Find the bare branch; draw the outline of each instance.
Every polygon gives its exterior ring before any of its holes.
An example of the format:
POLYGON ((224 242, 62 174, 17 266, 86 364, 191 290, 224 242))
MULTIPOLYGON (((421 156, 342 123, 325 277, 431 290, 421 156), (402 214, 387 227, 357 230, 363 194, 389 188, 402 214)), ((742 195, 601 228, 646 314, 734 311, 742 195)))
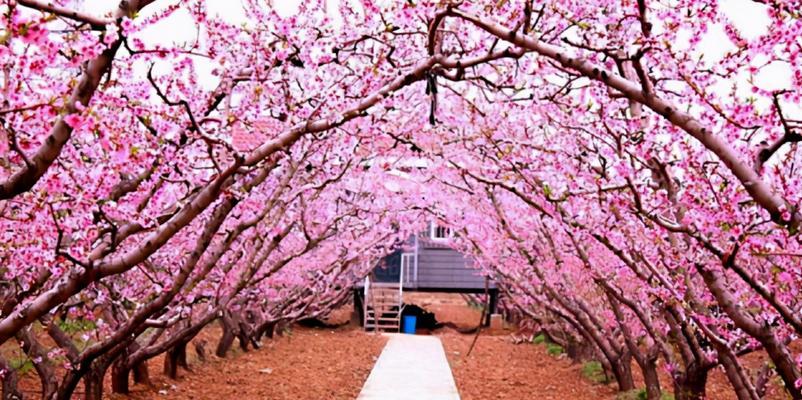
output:
POLYGON ((114 23, 113 19, 102 18, 94 16, 90 14, 83 13, 69 8, 57 5, 50 1, 30 0, 17 0, 17 4, 44 12, 52 13, 56 15, 74 20, 89 25, 94 29, 101 30, 105 29, 106 25, 114 23))
POLYGON ((779 117, 784 130, 783 136, 773 143, 764 145, 758 152, 755 161, 755 171, 759 173, 765 163, 783 146, 788 143, 794 143, 802 141, 802 135, 797 131, 800 127, 795 125, 793 121, 789 121, 785 116, 781 105, 778 98, 786 91, 773 92, 773 105, 779 117))

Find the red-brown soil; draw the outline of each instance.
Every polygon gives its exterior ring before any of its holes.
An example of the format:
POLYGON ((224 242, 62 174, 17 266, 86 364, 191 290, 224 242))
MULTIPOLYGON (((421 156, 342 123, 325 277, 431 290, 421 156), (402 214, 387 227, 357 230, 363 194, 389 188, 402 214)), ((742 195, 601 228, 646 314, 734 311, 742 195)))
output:
MULTIPOLYGON (((510 334, 515 331, 508 329, 482 330, 470 355, 466 355, 474 339, 475 334, 461 334, 452 329, 444 328, 433 332, 442 339, 462 400, 499 399, 553 399, 557 400, 590 399, 613 399, 616 393, 612 386, 594 384, 581 376, 581 365, 572 364, 569 360, 548 355, 545 347, 528 344, 513 345, 510 334)), ((461 327, 476 327, 481 315, 481 308, 468 306, 460 294, 430 294, 416 293, 411 296, 405 294, 405 300, 435 313, 437 320, 441 322, 451 322, 461 327)))
POLYGON ((236 351, 225 359, 212 357, 205 363, 191 363, 192 372, 182 372, 178 380, 173 381, 160 376, 154 380, 155 385, 151 388, 136 386, 131 397, 113 395, 108 398, 117 400, 162 398, 169 399, 241 399, 355 399, 387 340, 383 337, 365 333, 356 328, 322 329, 295 327, 284 336, 268 342, 261 349, 244 353, 236 351))
MULTIPOLYGON (((564 356, 555 357, 548 354, 545 346, 526 343, 514 344, 509 335, 515 331, 508 327, 499 330, 482 330, 471 355, 466 356, 475 335, 462 335, 452 329, 444 328, 434 332, 443 342, 462 400, 484 399, 615 399, 617 395, 615 384, 597 384, 582 375, 582 365, 571 361, 564 356)), ((461 327, 476 327, 481 314, 481 308, 467 306, 464 298, 458 294, 405 293, 405 301, 416 304, 434 313, 438 322, 452 322, 461 327)), ((722 370, 716 369, 710 373, 707 388, 707 400, 730 400, 736 398, 722 370)), ((789 399, 778 377, 774 376, 768 385, 766 399, 774 400, 789 399)), ((755 372, 767 358, 764 353, 758 352, 745 357, 742 361, 744 366, 755 372)), ((664 373, 661 378, 663 390, 669 393, 673 390, 668 376, 664 373)), ((638 385, 643 386, 637 364, 633 363, 632 369, 638 385)))
MULTIPOLYGON (((222 332, 216 323, 201 332, 197 339, 208 342, 206 361, 200 361, 191 344, 188 348, 188 361, 191 371, 180 369, 178 379, 172 380, 162 374, 163 357, 157 357, 149 362, 152 386, 132 384, 130 395, 111 394, 110 373, 106 375, 104 398, 115 400, 174 399, 234 399, 241 400, 264 399, 355 399, 387 340, 382 336, 363 332, 359 327, 344 326, 335 329, 306 328, 297 325, 272 340, 263 338, 263 348, 244 352, 235 345, 227 358, 219 358, 211 354, 222 332)), ((21 377, 19 386, 26 398, 37 398, 41 396, 38 378, 32 369, 21 377)), ((7 343, 0 351, 7 355, 17 355, 16 343, 7 343)), ((331 322, 341 322, 350 316, 350 309, 343 309, 331 322)), ((83 397, 83 384, 80 384, 73 397, 78 399, 83 397)), ((41 341, 48 345, 52 345, 44 334, 41 341)))
POLYGON ((591 399, 613 398, 614 389, 608 386, 594 385, 582 377, 579 365, 571 365, 570 361, 549 356, 544 346, 524 345, 513 345, 507 336, 480 335, 471 354, 467 357, 467 352, 473 339, 472 335, 464 335, 449 333, 440 336, 443 341, 462 400, 497 399, 591 399))
MULTIPOLYGON (((358 327, 346 326, 335 329, 317 329, 295 326, 283 336, 264 341, 263 348, 244 353, 237 348, 224 360, 207 354, 207 361, 201 362, 191 350, 188 355, 191 371, 179 370, 179 379, 173 380, 161 375, 162 357, 150 361, 150 372, 153 386, 133 385, 131 396, 111 395, 107 373, 106 398, 115 400, 184 399, 355 399, 386 342, 385 337, 362 332, 358 327)), ((461 334, 449 327, 430 332, 441 338, 459 390, 463 400, 484 399, 616 399, 615 385, 594 383, 582 374, 582 365, 571 361, 564 356, 549 356, 545 345, 516 344, 511 340, 512 327, 482 331, 471 354, 467 355, 475 334, 461 334)), ((467 306, 464 297, 454 294, 405 293, 405 300, 434 312, 438 321, 451 322, 461 327, 475 327, 480 319, 481 308, 467 306)), ((735 398, 722 372, 717 370, 710 375, 707 396, 713 400, 726 400, 735 398)), ((20 385, 28 398, 40 396, 36 373, 30 372, 22 377, 20 385)), ((202 331, 198 338, 208 341, 207 352, 211 352, 221 332, 217 324, 202 331)), ((785 399, 782 388, 775 376, 769 386, 769 399, 785 399)), ((745 358, 744 365, 755 370, 763 361, 763 354, 757 353, 745 358)), ((337 313, 333 321, 346 321, 351 309, 347 306, 337 313)), ((9 351, 18 352, 9 342, 1 349, 7 356, 9 351)), ((672 388, 665 378, 662 386, 667 392, 672 388)), ((633 364, 633 372, 639 376, 637 365, 633 364)), ((80 396, 83 388, 81 384, 75 396, 80 396)))

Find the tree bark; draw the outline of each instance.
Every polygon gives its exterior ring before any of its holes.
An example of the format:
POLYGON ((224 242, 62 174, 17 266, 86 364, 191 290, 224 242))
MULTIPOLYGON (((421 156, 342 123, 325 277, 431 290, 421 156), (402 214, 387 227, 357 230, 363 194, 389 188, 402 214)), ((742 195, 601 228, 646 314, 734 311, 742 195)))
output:
POLYGON ((757 393, 748 376, 740 365, 737 358, 730 349, 726 348, 723 345, 713 342, 719 354, 720 363, 725 368, 725 373, 739 400, 759 400, 760 398, 757 393))
MULTIPOLYGON (((625 317, 618 301, 612 292, 612 288, 600 283, 599 286, 605 291, 610 305, 620 329, 624 337, 624 340, 629 352, 635 359, 642 372, 646 387, 647 397, 650 400, 658 400, 662 397, 662 393, 656 367, 657 357, 657 353, 656 348, 650 349, 650 354, 644 354, 635 341, 629 328, 626 323, 625 317)), ((589 261, 585 256, 583 250, 579 248, 575 241, 578 250, 582 252, 581 257, 587 264, 589 261)))
POLYGON ((165 353, 163 372, 164 374, 172 379, 177 379, 178 375, 178 366, 182 367, 187 370, 189 370, 186 354, 187 341, 181 341, 165 353))
MULTIPOLYGON (((242 318, 238 316, 234 316, 233 318, 236 325, 236 333, 240 348, 244 352, 248 352, 248 345, 251 341, 252 337, 249 333, 249 328, 246 322, 242 318)), ((258 348, 258 346, 254 346, 254 349, 258 348)))
POLYGON ((767 386, 773 373, 773 369, 771 367, 769 363, 765 363, 758 372, 755 384, 755 388, 759 397, 762 398, 766 395, 767 386))
POLYGON ((202 339, 199 339, 194 342, 194 347, 199 360, 205 362, 206 360, 206 350, 205 348, 207 341, 202 339))
POLYGON ((12 369, 5 358, 0 357, 0 368, 4 373, 2 380, 2 400, 19 400, 23 399, 23 395, 19 390, 17 386, 18 380, 18 376, 15 370, 12 369))
POLYGON ((648 399, 659 400, 662 398, 662 393, 657 368, 657 362, 658 358, 656 354, 647 354, 645 358, 643 365, 639 364, 642 370, 648 399))
POLYGON ((261 341, 261 336, 265 336, 269 339, 273 339, 276 324, 276 320, 269 320, 264 322, 259 326, 257 330, 257 334, 261 341))
POLYGON ((98 370, 93 366, 90 370, 84 377, 85 392, 84 397, 85 400, 102 400, 103 394, 103 380, 106 370, 105 368, 98 370))
POLYGON ((223 333, 218 343, 215 354, 219 357, 224 358, 232 346, 236 336, 234 328, 227 311, 220 320, 220 323, 223 329, 223 333))
POLYGON ((42 389, 42 399, 49 400, 55 398, 58 391, 58 383, 57 378, 53 369, 49 362, 46 351, 36 339, 29 329, 24 329, 17 332, 16 337, 24 352, 32 359, 38 359, 42 362, 34 362, 34 367, 39 377, 42 389))
POLYGON ((631 369, 632 355, 627 351, 623 351, 621 355, 611 360, 612 372, 616 380, 619 392, 624 392, 636 389, 631 369))
POLYGON ((116 359, 112 366, 112 376, 111 380, 112 388, 112 392, 117 393, 125 394, 129 393, 130 388, 129 383, 129 378, 132 372, 134 381, 136 383, 151 385, 149 375, 147 362, 141 362, 129 367, 126 358, 140 348, 140 345, 134 341, 128 347, 122 355, 116 359))
POLYGON ((147 362, 141 362, 137 363, 133 369, 133 378, 135 383, 140 384, 144 384, 152 387, 152 383, 149 376, 149 371, 147 362))
POLYGON ((125 366, 126 362, 124 357, 120 357, 112 366, 112 373, 111 377, 112 393, 128 394, 130 392, 129 381, 130 370, 125 366))
POLYGON ((708 370, 690 367, 678 378, 680 379, 674 378, 674 396, 676 400, 705 400, 706 386, 708 374, 708 370))

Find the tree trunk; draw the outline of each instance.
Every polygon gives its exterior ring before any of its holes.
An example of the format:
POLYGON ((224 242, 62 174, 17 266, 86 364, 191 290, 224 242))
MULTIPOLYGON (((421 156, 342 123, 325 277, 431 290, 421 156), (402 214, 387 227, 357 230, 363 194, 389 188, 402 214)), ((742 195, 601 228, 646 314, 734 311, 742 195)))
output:
POLYGON ((235 338, 235 334, 234 329, 230 322, 230 320, 225 314, 220 321, 223 329, 223 333, 218 343, 215 354, 219 357, 224 358, 233 344, 235 338))
POLYGON ((724 346, 714 343, 719 355, 720 361, 725 370, 726 375, 733 388, 736 395, 739 400, 755 400, 759 399, 756 391, 750 381, 748 381, 749 377, 745 375, 735 356, 730 354, 732 350, 723 348, 724 346))
POLYGON ((633 390, 636 388, 633 377, 631 367, 631 355, 627 352, 623 352, 623 354, 615 360, 611 360, 612 371, 611 371, 617 383, 619 392, 624 392, 633 390))
POLYGON ((149 378, 148 367, 147 362, 142 362, 137 364, 132 367, 128 367, 128 356, 140 348, 140 345, 134 341, 128 346, 123 354, 115 360, 112 366, 112 376, 111 380, 112 388, 112 392, 125 394, 129 393, 129 377, 133 371, 134 382, 142 384, 151 385, 149 378))
POLYGON ((792 398, 798 400, 802 399, 802 390, 796 388, 796 381, 802 379, 802 375, 796 366, 788 349, 773 333, 769 333, 764 337, 759 339, 764 346, 765 351, 776 365, 776 370, 784 382, 785 385, 792 398))
POLYGON ((112 375, 111 377, 112 393, 128 394, 130 392, 129 383, 129 378, 130 370, 126 366, 127 362, 125 357, 120 357, 112 366, 112 375))
POLYGON ((657 368, 657 361, 658 357, 655 353, 654 355, 646 355, 644 364, 640 366, 643 374, 647 395, 648 400, 661 400, 662 394, 657 368))
POLYGON ((592 345, 584 341, 575 340, 571 338, 564 347, 569 358, 575 363, 582 362, 593 359, 595 355, 595 350, 592 345))
POLYGON ((768 388, 767 386, 769 383, 774 371, 769 363, 764 363, 760 370, 758 371, 755 384, 755 388, 758 394, 761 398, 765 397, 768 388))
POLYGON ((284 321, 282 320, 278 320, 275 324, 273 334, 278 337, 283 337, 288 324, 284 321))
POLYGON ((237 332, 236 336, 239 341, 239 346, 243 352, 248 352, 248 345, 250 341, 250 338, 247 332, 244 328, 241 322, 236 325, 238 325, 237 332))
POLYGON ((276 322, 274 321, 264 322, 258 329, 258 334, 260 337, 263 335, 267 337, 269 339, 273 339, 274 335, 275 328, 276 322))
MULTIPOLYGON (((642 371, 646 387, 647 400, 660 400, 662 394, 659 379, 656 368, 657 356, 657 344, 650 348, 646 354, 641 350, 626 323, 625 317, 614 291, 609 285, 602 281, 598 281, 600 286, 604 289, 611 307, 623 336, 628 350, 625 354, 631 354, 642 371)), ((642 321, 643 327, 648 327, 642 321)))
POLYGON ((151 386, 152 384, 149 377, 149 371, 147 362, 143 362, 136 364, 133 370, 133 374, 134 382, 138 384, 142 384, 146 385, 151 386))
POLYGON ((187 354, 187 348, 188 342, 181 342, 176 345, 175 350, 177 353, 176 357, 177 365, 188 371, 192 371, 191 370, 188 363, 187 354))
POLYGON ((112 376, 111 380, 112 388, 112 392, 124 394, 128 394, 130 390, 129 377, 133 371, 133 381, 138 384, 142 384, 150 386, 152 385, 149 376, 149 372, 147 362, 142 362, 137 364, 132 368, 127 368, 127 358, 121 357, 112 365, 112 376))
POLYGON ((0 357, 0 370, 5 372, 2 379, 2 400, 19 400, 23 399, 23 395, 19 390, 17 386, 18 378, 16 371, 12 369, 4 358, 0 357))
POLYGON ((690 368, 677 379, 674 380, 674 396, 676 400, 702 400, 705 398, 706 390, 706 384, 708 376, 708 369, 690 368))
POLYGON ((186 354, 186 350, 187 342, 183 341, 177 344, 165 353, 163 373, 172 379, 176 379, 179 366, 189 371, 186 354))
POLYGON ((258 328, 262 321, 262 319, 258 313, 253 310, 247 310, 245 313, 245 319, 240 323, 241 328, 245 333, 253 348, 254 349, 259 349, 261 346, 260 340, 261 336, 257 332, 258 328))
POLYGON ((87 374, 84 378, 85 391, 84 398, 86 400, 102 400, 102 389, 103 383, 101 378, 96 377, 91 374, 87 374))
POLYGON ((205 362, 206 360, 206 352, 205 347, 207 343, 206 340, 201 339, 194 341, 194 347, 199 360, 205 362))
POLYGON ((52 366, 49 362, 46 351, 31 332, 27 328, 16 332, 16 337, 22 349, 31 359, 36 358, 40 358, 44 361, 39 363, 34 363, 34 367, 39 377, 42 389, 42 399, 48 400, 56 398, 58 390, 58 381, 52 366))
POLYGON ((103 396, 103 384, 104 378, 108 365, 102 362, 94 362, 89 371, 84 377, 85 392, 84 397, 85 400, 102 400, 103 396))

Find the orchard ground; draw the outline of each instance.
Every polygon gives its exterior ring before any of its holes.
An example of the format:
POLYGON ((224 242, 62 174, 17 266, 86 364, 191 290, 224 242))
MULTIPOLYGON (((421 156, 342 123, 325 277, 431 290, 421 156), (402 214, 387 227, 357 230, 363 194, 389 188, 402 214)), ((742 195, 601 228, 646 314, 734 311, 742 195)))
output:
MULTIPOLYGON (((111 393, 108 375, 106 381, 107 390, 104 398, 119 400, 140 400, 156 398, 183 399, 221 399, 235 397, 240 400, 253 399, 355 399, 387 340, 384 336, 368 333, 353 324, 347 324, 352 308, 350 304, 335 311, 326 322, 333 324, 346 324, 336 328, 310 328, 294 324, 272 340, 264 339, 261 349, 244 352, 235 346, 227 358, 217 358, 212 351, 221 334, 219 324, 212 324, 194 340, 206 341, 207 358, 203 362, 193 350, 188 355, 190 370, 180 369, 178 379, 172 380, 161 373, 163 356, 152 360, 149 365, 152 385, 135 384, 128 396, 111 393)), ((614 382, 603 382, 603 377, 592 363, 574 363, 556 347, 537 338, 532 342, 516 343, 513 335, 517 333, 517 328, 506 324, 502 329, 483 329, 471 354, 467 354, 475 335, 459 333, 451 328, 442 328, 433 332, 421 331, 417 334, 436 334, 442 341, 462 400, 501 399, 598 399, 624 400, 640 398, 637 393, 617 394, 614 382)), ((471 305, 459 294, 408 293, 405 299, 435 313, 438 320, 452 322, 461 327, 475 327, 481 315, 481 309, 471 305)), ((19 359, 23 373, 20 386, 26 396, 35 397, 40 394, 37 377, 11 343, 0 348, 2 354, 12 360, 19 359)), ((708 400, 735 399, 734 394, 722 371, 716 370, 711 374, 707 389, 708 400)), ((775 378, 768 388, 767 399, 784 399, 781 382, 775 378)), ((752 369, 765 361, 765 355, 756 353, 744 358, 744 364, 752 369)), ((662 383, 668 393, 671 387, 669 377, 663 373, 662 383)), ((633 371, 640 387, 642 382, 633 363, 633 371)), ((75 396, 83 395, 80 385, 75 396)))

